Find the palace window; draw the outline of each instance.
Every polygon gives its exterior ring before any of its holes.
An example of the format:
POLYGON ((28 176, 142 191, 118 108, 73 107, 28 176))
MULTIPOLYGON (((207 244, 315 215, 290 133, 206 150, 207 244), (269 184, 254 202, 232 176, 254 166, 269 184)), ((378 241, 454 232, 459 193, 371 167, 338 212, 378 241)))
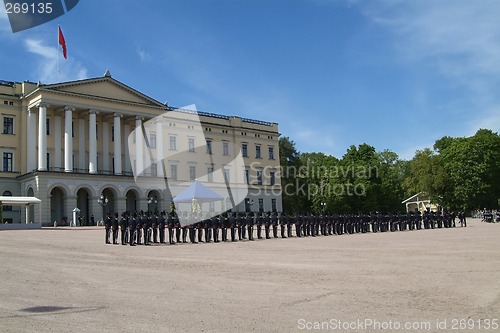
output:
POLYGON ((177 176, 177 165, 172 164, 171 166, 170 164, 170 177, 172 180, 176 180, 178 179, 177 176))
POLYGON ((246 143, 242 143, 242 156, 244 157, 248 157, 248 144, 246 143))
POLYGON ((13 153, 11 152, 4 152, 3 155, 3 171, 6 172, 12 172, 13 170, 13 153))
POLYGON ((207 168, 207 174, 208 182, 213 182, 213 178, 214 166, 212 165, 207 168))
POLYGON ((212 154, 212 140, 206 140, 207 153, 210 154, 212 154))
POLYGON ((176 136, 172 136, 172 134, 169 138, 169 149, 172 150, 177 150, 176 145, 176 136))
POLYGON ((188 148, 189 152, 195 152, 195 142, 194 138, 188 138, 188 148))
POLYGON ((156 148, 157 142, 156 138, 156 134, 152 133, 151 132, 149 142, 150 148, 156 148))
POLYGON ((268 148, 269 156, 269 160, 274 160, 274 148, 273 146, 269 146, 268 148))
POLYGON ((14 134, 14 119, 15 118, 11 117, 4 116, 3 121, 3 134, 14 134))
POLYGON ((263 171, 261 170, 257 170, 257 184, 259 185, 263 185, 263 171))
POLYGON ((263 212, 264 210, 264 203, 263 198, 259 198, 258 200, 259 206, 259 212, 263 212))
POLYGON ((225 141, 223 141, 223 154, 224 156, 228 156, 229 154, 229 142, 225 141))
POLYGON ((194 181, 196 178, 196 166, 189 166, 189 177, 190 181, 194 181))
POLYGON ((255 147, 256 151, 256 158, 262 158, 261 151, 261 147, 260 145, 256 145, 255 147))

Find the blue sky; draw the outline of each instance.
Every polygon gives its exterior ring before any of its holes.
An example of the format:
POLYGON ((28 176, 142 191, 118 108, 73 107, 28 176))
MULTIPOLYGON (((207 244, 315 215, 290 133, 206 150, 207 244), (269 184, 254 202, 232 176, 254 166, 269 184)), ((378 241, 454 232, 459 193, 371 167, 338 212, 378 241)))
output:
POLYGON ((108 68, 113 77, 158 100, 178 107, 195 103, 199 110, 277 122, 281 133, 292 138, 300 152, 323 152, 340 158, 351 144, 369 143, 378 150, 389 149, 406 159, 412 158, 416 150, 432 146, 435 140, 445 136, 470 136, 482 127, 500 132, 500 2, 495 0, 470 1, 466 0, 417 1, 377 0, 364 1, 342 0, 175 0, 166 1, 84 0, 64 16, 43 25, 15 34, 11 32, 4 9, 0 9, 0 79, 12 81, 41 81, 45 83, 102 76, 108 68), (68 60, 60 59, 60 74, 56 71, 57 24, 63 29, 68 48, 68 60))

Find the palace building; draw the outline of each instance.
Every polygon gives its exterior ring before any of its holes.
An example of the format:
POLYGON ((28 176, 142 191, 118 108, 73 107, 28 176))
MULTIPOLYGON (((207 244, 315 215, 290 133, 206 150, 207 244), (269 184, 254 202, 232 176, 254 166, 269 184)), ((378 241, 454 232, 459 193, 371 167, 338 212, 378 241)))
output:
POLYGON ((90 225, 92 215, 95 221, 101 220, 106 212, 168 210, 174 196, 197 180, 207 183, 224 197, 224 193, 231 192, 231 198, 225 197, 224 202, 209 203, 204 209, 219 212, 230 208, 234 211, 282 211, 278 138, 280 134, 276 123, 196 111, 193 107, 177 109, 159 102, 113 78, 108 72, 102 77, 52 84, 0 81, 0 114, 3 127, 0 136, 0 153, 2 157, 2 167, 0 171, 0 196, 18 196, 35 197, 41 200, 41 204, 27 209, 16 206, 3 206, 2 223, 20 223, 25 220, 42 221, 43 226, 65 223, 72 219, 74 208, 80 209, 81 225, 90 225))

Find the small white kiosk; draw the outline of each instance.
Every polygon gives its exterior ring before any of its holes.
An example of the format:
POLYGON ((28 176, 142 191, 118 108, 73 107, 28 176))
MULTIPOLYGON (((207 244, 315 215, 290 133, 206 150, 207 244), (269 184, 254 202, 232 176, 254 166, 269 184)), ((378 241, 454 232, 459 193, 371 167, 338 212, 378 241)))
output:
POLYGON ((41 228, 42 223, 41 218, 41 213, 39 216, 38 223, 29 223, 32 218, 30 215, 30 205, 34 205, 37 204, 41 206, 41 200, 35 197, 26 197, 4 196, 0 196, 0 206, 25 206, 25 210, 26 214, 25 224, 11 224, 5 225, 0 222, 0 228, 6 229, 33 228, 41 228))

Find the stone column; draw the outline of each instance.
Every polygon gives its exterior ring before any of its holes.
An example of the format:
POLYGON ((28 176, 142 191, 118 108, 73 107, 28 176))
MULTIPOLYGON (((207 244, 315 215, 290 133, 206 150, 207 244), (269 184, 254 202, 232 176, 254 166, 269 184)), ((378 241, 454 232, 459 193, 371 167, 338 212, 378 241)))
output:
POLYGON ((72 127, 73 127, 72 122, 72 112, 76 109, 73 107, 65 106, 65 118, 64 141, 64 164, 65 172, 73 172, 73 148, 72 127))
POLYGON ((90 110, 89 113, 89 173, 93 174, 97 174, 97 147, 96 120, 96 116, 99 112, 95 110, 90 110))
POLYGON ((27 172, 31 172, 36 169, 36 159, 35 161, 36 155, 36 115, 33 108, 28 109, 27 138, 27 172))
POLYGON ((124 150, 124 171, 128 173, 129 172, 131 171, 130 157, 128 140, 130 133, 130 125, 128 124, 124 124, 123 134, 124 150))
POLYGON ((84 168, 85 170, 85 120, 83 119, 78 119, 79 124, 78 141, 78 168, 83 170, 84 168))
POLYGON ((163 167, 164 152, 163 139, 163 123, 161 119, 156 121, 155 126, 156 124, 156 154, 158 177, 165 177, 163 167))
POLYGON ((55 116, 54 119, 54 167, 56 168, 60 168, 63 166, 61 162, 61 144, 62 132, 61 117, 59 116, 55 116))
POLYGON ((102 169, 106 172, 110 170, 109 165, 109 123, 103 117, 102 128, 102 169))
POLYGON ((46 156, 47 152, 46 135, 46 116, 48 104, 43 102, 39 104, 38 125, 38 170, 43 171, 47 171, 47 160, 46 156))
POLYGON ((118 175, 122 174, 122 168, 121 143, 122 139, 121 134, 121 119, 122 115, 115 112, 114 117, 114 166, 115 174, 118 175))
POLYGON ((136 117, 135 126, 136 124, 135 133, 136 142, 135 149, 136 147, 135 152, 136 161, 135 168, 134 172, 136 176, 138 176, 144 172, 144 151, 143 153, 144 138, 142 128, 142 122, 143 118, 138 116, 136 117))

